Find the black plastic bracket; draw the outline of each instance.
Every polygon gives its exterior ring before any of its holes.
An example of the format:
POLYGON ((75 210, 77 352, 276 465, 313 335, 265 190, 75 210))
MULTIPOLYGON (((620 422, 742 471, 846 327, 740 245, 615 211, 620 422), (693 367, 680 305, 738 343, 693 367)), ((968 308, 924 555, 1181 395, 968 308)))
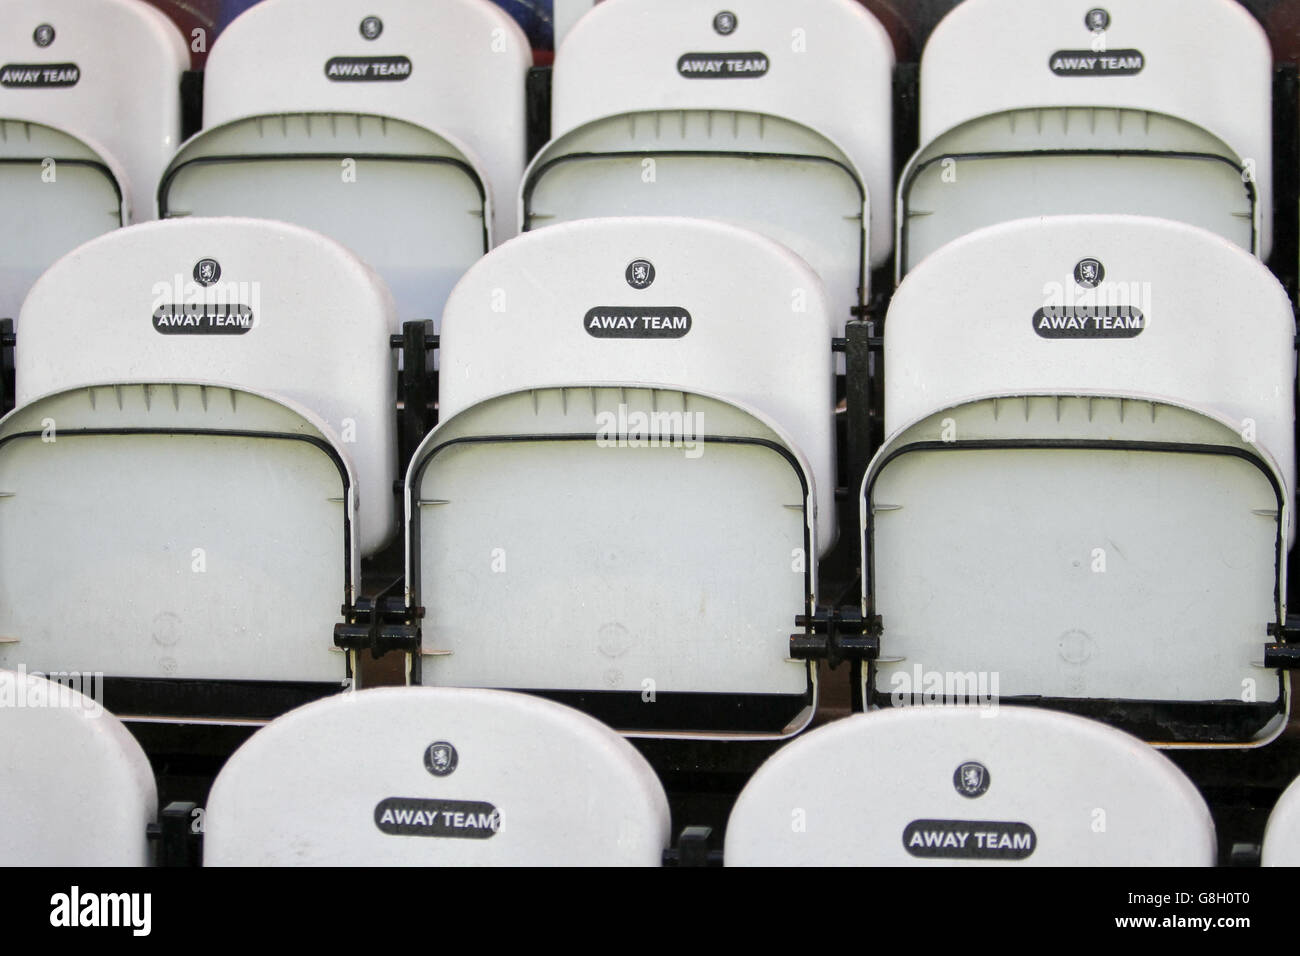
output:
POLYGON ((663 864, 669 867, 692 868, 713 867, 722 866, 722 852, 708 848, 712 838, 712 828, 705 826, 687 826, 680 834, 676 848, 664 850, 663 864))
POLYGON ((173 801, 161 810, 158 822, 149 824, 147 830, 148 840, 158 843, 157 864, 161 867, 199 867, 201 857, 201 827, 196 825, 199 818, 198 805, 192 802, 173 801))
POLYGON ((1274 643, 1265 645, 1265 652, 1264 667, 1271 669, 1300 669, 1300 644, 1290 644, 1274 643))
POLYGON ((865 618, 857 607, 830 608, 818 607, 812 615, 800 615, 795 618, 796 626, 805 628, 805 632, 790 635, 790 657, 805 661, 825 660, 833 670, 843 661, 861 662, 878 659, 880 649, 880 637, 883 632, 883 620, 877 615, 865 618))
POLYGON ((400 594, 402 580, 398 579, 376 597, 358 599, 354 605, 344 605, 341 610, 345 621, 334 626, 334 645, 345 651, 370 650, 373 658, 377 659, 392 651, 419 653, 422 637, 419 620, 424 614, 424 607, 409 608, 400 594))
POLYGON ((1271 669, 1300 669, 1300 618, 1288 615, 1285 622, 1280 626, 1275 623, 1269 623, 1267 631, 1269 636, 1280 639, 1277 643, 1265 644, 1264 667, 1271 669))
POLYGON ((1273 211, 1264 210, 1263 215, 1273 215, 1273 247, 1268 264, 1294 302, 1300 292, 1300 278, 1297 274, 1297 261, 1300 257, 1300 238, 1295 212, 1300 196, 1300 142, 1295 133, 1300 120, 1300 70, 1295 63, 1280 63, 1275 67, 1273 82, 1273 120, 1276 133, 1273 140, 1273 211))
POLYGON ((1249 843, 1234 843, 1230 848, 1227 866, 1233 868, 1257 868, 1260 864, 1262 845, 1249 843))

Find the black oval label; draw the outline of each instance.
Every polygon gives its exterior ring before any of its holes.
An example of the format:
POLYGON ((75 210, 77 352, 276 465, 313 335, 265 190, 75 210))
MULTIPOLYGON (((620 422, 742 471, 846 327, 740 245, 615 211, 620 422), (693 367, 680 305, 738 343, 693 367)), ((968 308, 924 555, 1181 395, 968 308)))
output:
POLYGON ((1020 860, 1030 857, 1036 847, 1036 834, 1028 824, 1016 822, 937 820, 917 820, 907 824, 902 836, 904 848, 913 856, 922 858, 1020 860))
POLYGON ((80 78, 80 69, 76 63, 49 63, 45 64, 7 64, 0 68, 0 86, 7 88, 63 88, 75 86, 80 78))
POLYGON ((237 304, 187 303, 182 305, 165 304, 154 310, 152 318, 154 328, 159 333, 169 335, 237 335, 247 333, 255 324, 253 311, 249 306, 237 304))
POLYGON ((334 57, 327 61, 324 68, 325 75, 329 80, 337 82, 400 82, 409 78, 413 69, 411 61, 405 56, 378 56, 374 57, 334 57))
POLYGON ((1032 318, 1034 331, 1041 337, 1052 339, 1107 338, 1134 338, 1142 332, 1145 326, 1145 318, 1139 309, 1129 306, 1051 306, 1036 310, 1032 318))
POLYGON ((1058 50, 1049 57, 1049 69, 1058 76, 1131 76, 1141 72, 1145 65, 1144 55, 1137 49, 1124 49, 1105 52, 1086 50, 1058 50))
POLYGON ((688 311, 679 307, 597 307, 587 311, 582 323, 588 334, 600 338, 632 338, 636 339, 681 338, 691 330, 692 319, 688 311))
POLYGON ((677 66, 678 73, 687 78, 753 78, 765 75, 769 68, 769 59, 766 54, 758 52, 714 53, 704 52, 685 53, 678 59, 677 66))
POLYGON ((390 797, 379 802, 374 809, 374 822, 382 832, 393 835, 469 839, 489 839, 497 833, 501 824, 501 814, 493 804, 487 802, 390 797))

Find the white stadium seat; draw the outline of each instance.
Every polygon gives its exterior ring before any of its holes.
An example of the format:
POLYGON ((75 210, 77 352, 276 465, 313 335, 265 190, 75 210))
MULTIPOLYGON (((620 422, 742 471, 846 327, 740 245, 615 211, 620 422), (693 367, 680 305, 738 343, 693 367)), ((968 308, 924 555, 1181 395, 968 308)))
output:
POLYGON ((980 690, 993 696, 1039 698, 1062 709, 1104 714, 1153 741, 1253 745, 1270 741, 1284 727, 1289 688, 1283 672, 1261 669, 1269 626, 1285 621, 1286 554, 1293 536, 1295 367, 1293 318, 1286 293, 1258 260, 1223 238, 1182 223, 1124 216, 1076 216, 1017 221, 986 228, 935 252, 902 283, 890 307, 885 338, 887 440, 871 463, 862 487, 864 605, 882 617, 881 661, 864 676, 866 701, 881 706, 928 694, 954 675, 998 682, 980 690))
POLYGON ((141 0, 0 0, 0 223, 0 317, 15 318, 30 284, 57 258, 88 239, 130 222, 155 218, 154 191, 158 177, 181 138, 180 77, 190 58, 185 42, 165 14, 141 0))
POLYGON ((1117 0, 1092 9, 1062 0, 1028 5, 1020 0, 964 0, 932 31, 920 65, 920 149, 900 176, 898 199, 897 273, 900 277, 942 244, 985 225, 1035 215, 1077 213, 1133 213, 1173 219, 1204 227, 1265 258, 1271 247, 1272 183, 1272 60, 1267 36, 1251 14, 1235 0, 1117 0))
POLYGON ((521 195, 521 228, 528 230, 560 221, 602 216, 687 215, 718 219, 758 231, 790 247, 811 264, 824 280, 839 329, 866 292, 871 267, 886 262, 890 251, 892 151, 891 106, 893 47, 883 27, 854 0, 816 0, 795 5, 779 0, 740 0, 715 9, 690 0, 621 0, 596 6, 575 24, 557 51, 553 77, 552 140, 530 163, 521 195))
POLYGON ((360 571, 352 532, 354 475, 330 429, 308 411, 251 391, 182 382, 142 384, 126 378, 51 395, 26 403, 0 421, 0 535, 9 545, 0 555, 0 666, 104 673, 108 705, 124 719, 264 719, 301 702, 339 689, 349 675, 343 655, 333 650, 331 636, 342 605, 354 600, 360 571))
POLYGON ((424 661, 412 678, 430 684, 540 690, 591 709, 619 729, 660 733, 793 733, 809 719, 816 696, 808 666, 789 659, 789 630, 814 598, 819 537, 833 538, 832 319, 817 277, 791 252, 753 233, 703 220, 603 219, 561 225, 517 238, 476 265, 457 288, 444 315, 440 401, 442 422, 417 450, 407 475, 408 583, 412 601, 423 607, 424 661))
POLYGON ((348 453, 358 478, 359 543, 364 555, 380 550, 397 529, 393 486, 398 477, 394 403, 395 367, 389 340, 394 304, 380 279, 338 243, 295 225, 229 218, 168 221, 135 226, 103 236, 66 256, 36 283, 22 313, 22 345, 16 351, 16 396, 19 404, 49 393, 109 382, 154 383, 197 382, 271 393, 299 403, 321 417, 348 453))
POLYGON ((1300 867, 1300 777, 1283 792, 1269 817, 1262 845, 1261 866, 1300 867))
POLYGON ((2 0, 0 8, 0 118, 49 125, 104 149, 121 167, 128 185, 133 221, 155 218, 154 193, 158 179, 181 140, 180 78, 189 65, 188 44, 167 15, 143 0, 2 0))
POLYGON ((835 542, 832 340, 835 320, 820 282, 795 255, 754 233, 708 221, 667 218, 634 218, 580 221, 518 238, 470 271, 449 301, 441 344, 444 371, 439 384, 439 403, 444 419, 488 398, 533 385, 632 384, 712 392, 749 404, 788 430, 816 473, 818 532, 823 553, 835 542), (619 321, 618 309, 646 306, 683 308, 690 315, 671 314, 685 329, 647 329, 644 322, 619 321), (652 283, 642 290, 629 285, 627 272, 639 260, 653 268, 652 283))
POLYGON ((25 671, 0 670, 0 866, 120 867, 149 865, 151 858, 146 829, 156 816, 157 798, 153 773, 144 751, 119 720, 102 708, 100 679, 91 673, 54 674, 55 682, 25 671))
POLYGON ((513 202, 525 158, 525 76, 532 57, 525 37, 512 18, 487 0, 380 0, 360 10, 351 0, 262 0, 231 23, 213 45, 205 72, 204 130, 180 148, 158 189, 163 216, 240 215, 292 221, 337 238, 376 269, 391 286, 398 306, 395 322, 438 318, 448 292, 465 269, 495 243, 515 233, 513 202))
POLYGON ((659 866, 669 839, 669 812, 665 795, 650 765, 625 741, 593 719, 558 704, 523 695, 481 690, 415 688, 378 688, 314 703, 289 713, 258 731, 226 764, 212 788, 205 815, 204 866, 659 866))
POLYGON ((1195 787, 1169 759, 1134 737, 1093 721, 1047 710, 1005 706, 910 708, 837 720, 786 745, 759 768, 738 798, 727 825, 724 854, 727 866, 1213 866, 1216 859, 1216 832, 1207 806, 1195 787))
POLYGON ((100 671, 110 675, 110 706, 125 719, 186 717, 263 719, 342 686, 354 663, 332 647, 333 625, 358 595, 360 554, 380 549, 394 531, 395 444, 393 358, 387 342, 393 302, 376 276, 338 243, 299 227, 261 220, 193 220, 135 225, 101 237, 63 258, 37 282, 23 309, 24 332, 16 369, 18 408, 0 423, 0 533, 12 545, 0 555, 0 665, 100 671))

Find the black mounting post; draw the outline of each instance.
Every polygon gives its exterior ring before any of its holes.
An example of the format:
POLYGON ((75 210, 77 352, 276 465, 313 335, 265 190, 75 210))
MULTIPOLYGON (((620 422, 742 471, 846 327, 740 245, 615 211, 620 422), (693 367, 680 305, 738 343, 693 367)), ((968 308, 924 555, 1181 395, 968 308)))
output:
POLYGON ((531 159, 549 142, 551 134, 552 67, 548 66, 534 66, 529 69, 526 79, 527 139, 527 156, 531 159))
POLYGON ((158 867, 199 867, 201 857, 201 827, 195 825, 199 817, 197 804, 190 802, 173 801, 160 811, 158 823, 149 824, 147 831, 148 838, 158 844, 157 863, 158 867))
POLYGON ((187 70, 181 75, 180 86, 180 93, 182 116, 182 143, 201 130, 202 124, 204 85, 205 73, 200 70, 187 70))
POLYGON ((1281 63, 1275 68, 1273 87, 1273 210, 1265 210, 1263 215, 1273 215, 1273 246, 1268 264, 1295 303, 1300 296, 1300 277, 1296 274, 1300 264, 1300 223, 1297 219, 1297 206, 1300 202, 1300 81, 1300 69, 1294 63, 1281 63))
POLYGON ((875 420, 877 413, 872 374, 874 338, 872 334, 872 322, 858 319, 847 322, 845 330, 846 406, 847 474, 849 495, 853 498, 857 496, 874 446, 875 420))
POLYGON ((0 415, 6 414, 16 406, 15 389, 15 354, 16 340, 13 318, 0 319, 0 415))
POLYGON ((712 836, 712 828, 705 826, 687 826, 680 834, 676 848, 664 850, 663 865, 685 868, 717 867, 722 865, 722 855, 720 851, 710 850, 709 846, 712 836))
POLYGON ((401 350, 403 358, 399 389, 403 408, 399 438, 399 472, 404 473, 419 444, 433 427, 436 396, 436 383, 430 354, 438 348, 439 340, 433 331, 433 324, 430 320, 405 322, 401 336, 391 336, 391 347, 401 350))
MULTIPOLYGON (((1285 288, 1294 306, 1300 302, 1300 222, 1297 218, 1297 209, 1300 204, 1300 68, 1294 63, 1280 63, 1275 67, 1273 81, 1273 211, 1273 246, 1268 266, 1285 288)), ((1288 568, 1287 601, 1294 606, 1300 599, 1300 563, 1293 562, 1288 568)), ((1296 420, 1295 433, 1300 440, 1300 420, 1296 420)))

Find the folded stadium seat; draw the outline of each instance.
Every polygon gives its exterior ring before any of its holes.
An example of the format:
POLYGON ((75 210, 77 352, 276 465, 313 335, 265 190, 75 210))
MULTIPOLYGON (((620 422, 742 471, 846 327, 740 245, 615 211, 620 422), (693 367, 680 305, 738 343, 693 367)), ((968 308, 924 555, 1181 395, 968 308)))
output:
POLYGON ((189 61, 184 39, 164 14, 141 0, 4 0, 0 20, 0 223, 0 318, 15 318, 30 284, 61 255, 87 240, 132 221, 155 218, 154 191, 157 179, 181 137, 180 78, 189 61))
POLYGON ((467 267, 490 247, 514 233, 513 201, 525 160, 525 79, 531 55, 526 37, 509 15, 487 0, 380 0, 360 10, 351 0, 263 0, 233 21, 212 45, 205 73, 204 129, 180 148, 157 189, 163 217, 238 215, 292 221, 339 239, 379 272, 392 289, 398 306, 394 323, 437 318, 450 289, 467 267))
POLYGON ((815 558, 833 536, 832 316, 816 275, 790 251, 754 233, 707 220, 603 219, 563 224, 518 238, 474 266, 453 293, 444 316, 440 394, 442 422, 417 450, 407 475, 408 589, 412 604, 423 607, 423 663, 413 662, 413 683, 534 690, 582 708, 624 731, 655 733, 793 733, 810 718, 816 688, 806 663, 789 660, 789 632, 815 598, 815 558))
POLYGON ((341 686, 350 668, 330 640, 341 607, 357 598, 359 553, 378 549, 391 534, 396 460, 392 414, 391 300, 374 274, 334 241, 286 223, 227 219, 143 224, 116 231, 71 253, 39 279, 24 307, 16 371, 19 407, 0 423, 0 535, 9 544, 0 560, 0 665, 105 672, 109 707, 121 716, 264 718, 341 686))
POLYGON ((1300 777, 1284 791, 1271 813, 1266 828, 1262 847, 1261 866, 1300 866, 1300 777))
POLYGON ((10 545, 0 562, 0 666, 104 673, 105 705, 126 720, 260 720, 341 688, 350 671, 343 655, 332 652, 330 637, 341 604, 353 601, 359 572, 352 536, 354 475, 329 427, 306 410, 257 392, 203 384, 141 384, 125 377, 114 384, 80 387, 23 404, 0 423, 0 533, 10 545))
POLYGON ((1068 714, 1021 707, 919 707, 837 720, 786 745, 758 769, 738 798, 726 827, 724 855, 727 866, 921 866, 925 865, 1128 866, 1214 866, 1216 859, 1215 829, 1208 808, 1192 783, 1167 757, 1133 737, 1096 722, 1068 714))
POLYGON ((669 812, 664 792, 649 764, 625 741, 593 719, 568 708, 532 697, 489 690, 413 688, 381 688, 342 695, 297 709, 261 729, 229 759, 213 786, 205 814, 204 866, 336 866, 399 865, 422 866, 659 866, 669 839, 669 812))
POLYGON ((103 689, 93 674, 61 674, 53 681, 24 671, 0 670, 0 866, 145 866, 151 861, 146 829, 156 816, 157 797, 152 767, 138 743, 118 719, 104 709, 96 694, 103 689))
POLYGON ((893 50, 887 31, 854 0, 814 0, 796 5, 779 0, 738 0, 721 9, 686 0, 621 0, 596 6, 574 25, 557 51, 553 75, 552 140, 529 164, 521 194, 521 229, 529 230, 560 221, 602 216, 685 215, 719 219, 757 231, 790 247, 812 265, 825 281, 839 329, 865 294, 870 268, 887 261, 890 250, 892 167, 891 105, 893 50))
POLYGON ((1001 223, 956 241, 928 257, 900 286, 890 306, 884 353, 887 440, 870 465, 862 488, 864 607, 882 624, 881 659, 865 676, 864 699, 873 706, 972 696, 1025 699, 1107 720, 1161 744, 1196 742, 1239 746, 1266 743, 1284 726, 1289 689, 1284 671, 1262 667, 1270 630, 1284 623, 1286 556, 1293 538, 1295 364, 1293 319, 1286 293, 1261 263, 1239 247, 1205 230, 1172 221, 1122 216, 1069 216, 1001 223))
POLYGON ((1076 213, 1131 213, 1174 219, 1206 228, 1265 258, 1271 246, 1272 63, 1267 36, 1251 14, 1235 0, 1120 0, 1091 9, 1067 2, 1028 5, 1018 0, 965 0, 940 21, 925 46, 920 67, 920 149, 905 168, 898 186, 897 272, 900 277, 942 244, 985 225, 1034 215, 1076 213))

